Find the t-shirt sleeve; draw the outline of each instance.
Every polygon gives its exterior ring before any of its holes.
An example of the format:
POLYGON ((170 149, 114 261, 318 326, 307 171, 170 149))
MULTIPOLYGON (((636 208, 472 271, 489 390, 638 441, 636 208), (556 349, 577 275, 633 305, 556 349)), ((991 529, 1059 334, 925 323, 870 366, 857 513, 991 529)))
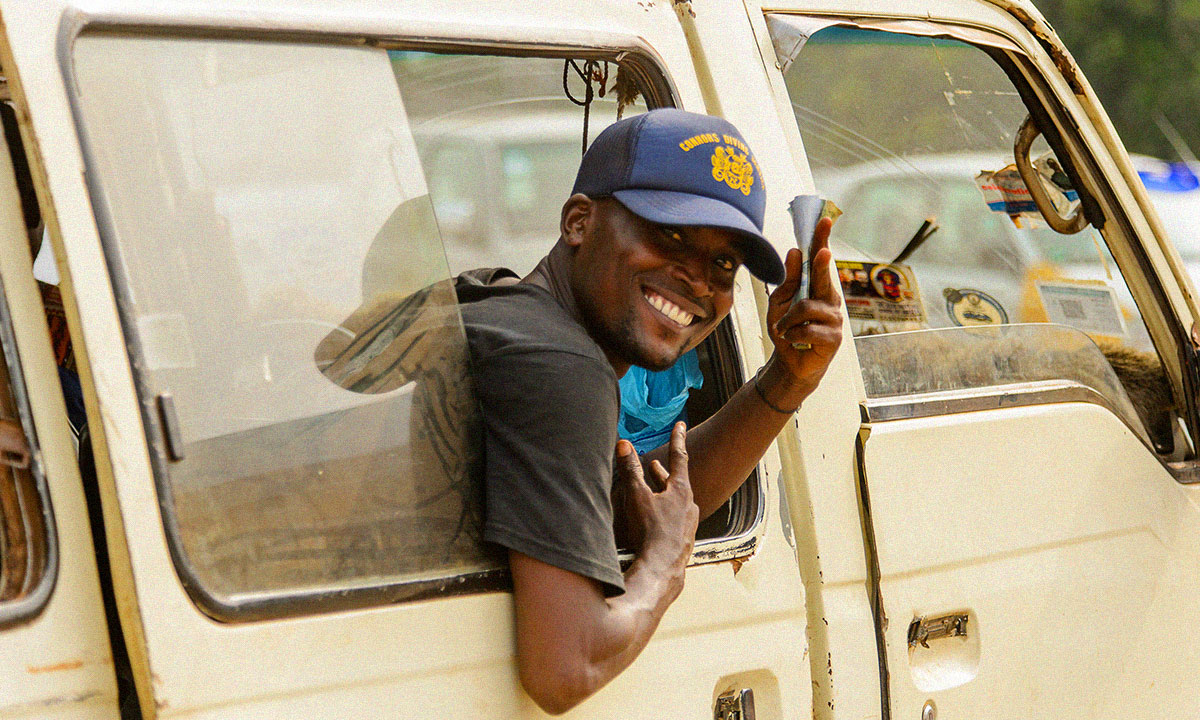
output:
POLYGON ((612 468, 619 398, 611 367, 595 358, 557 350, 534 350, 505 353, 478 361, 474 371, 484 422, 486 463, 485 479, 486 499, 485 539, 546 563, 602 582, 607 596, 625 592, 613 533, 612 468))

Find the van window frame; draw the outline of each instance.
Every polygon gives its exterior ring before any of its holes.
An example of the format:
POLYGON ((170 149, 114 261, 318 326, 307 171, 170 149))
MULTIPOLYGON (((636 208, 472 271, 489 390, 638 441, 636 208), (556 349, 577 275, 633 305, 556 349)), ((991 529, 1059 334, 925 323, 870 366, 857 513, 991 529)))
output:
MULTIPOLYGON (((1024 55, 996 50, 988 53, 1009 76, 1038 125, 1042 127, 1052 148, 1069 158, 1073 168, 1066 168, 1078 185, 1085 187, 1096 212, 1102 213, 1107 223, 1116 223, 1120 236, 1131 240, 1139 237, 1126 212, 1102 173, 1090 147, 1079 137, 1077 128, 1062 103, 1046 102, 1055 95, 1037 71, 1032 59, 1024 55)), ((1188 334, 1183 319, 1168 298, 1160 276, 1155 272, 1141 242, 1126 242, 1126 246, 1137 265, 1131 269, 1148 286, 1153 314, 1160 315, 1173 348, 1162 347, 1157 343, 1150 322, 1146 325, 1157 355, 1165 360, 1168 351, 1173 349, 1182 377, 1173 376, 1169 365, 1164 362, 1162 366, 1180 403, 1179 414, 1186 427, 1195 451, 1200 452, 1200 343, 1188 334)), ((1168 463, 1148 446, 1150 452, 1179 484, 1200 483, 1200 458, 1168 463)), ((1130 287, 1130 294, 1144 322, 1147 314, 1136 293, 1130 287)), ((1096 229, 1108 246, 1109 238, 1104 229, 1096 229)), ((1118 264, 1122 276, 1130 274, 1118 264)))
MULTIPOLYGON (((36 529, 43 535, 44 548, 39 552, 40 576, 32 587, 21 597, 11 600, 0 600, 0 631, 35 619, 47 606, 57 581, 59 560, 59 545, 56 525, 37 434, 30 405, 7 296, 2 278, 0 278, 0 344, 9 375, 9 383, 13 401, 30 450, 30 462, 28 470, 38 499, 41 528, 36 529)), ((18 518, 0 517, 0 523, 24 522, 27 534, 31 530, 29 518, 24 514, 18 518)))
MULTIPOLYGON (((1184 422, 1196 451, 1200 452, 1200 340, 1190 339, 1178 312, 1170 300, 1144 249, 1122 203, 1100 169, 1093 148, 1081 137, 1071 111, 1050 85, 1019 39, 996 28, 981 29, 962 22, 929 18, 925 22, 948 29, 948 35, 989 56, 1012 83, 1024 105, 1080 194, 1082 211, 1090 220, 1101 220, 1101 225, 1089 223, 1111 250, 1111 233, 1126 240, 1123 244, 1136 263, 1136 268, 1118 268, 1123 276, 1135 275, 1145 282, 1150 294, 1141 298, 1130 288, 1130 294, 1144 322, 1148 314, 1162 319, 1152 324, 1167 331, 1157 334, 1145 323, 1157 355, 1164 360, 1173 352, 1183 377, 1175 377, 1166 361, 1162 366, 1182 407, 1177 411, 1184 422), (956 32, 960 29, 972 34, 982 32, 1014 43, 1016 51, 1001 45, 989 46, 956 32), (1147 314, 1146 301, 1153 306, 1147 314), (1116 223, 1115 231, 1107 223, 1116 223)), ((1112 411, 1111 400, 1080 383, 1066 382, 1049 388, 1038 383, 1010 386, 971 388, 940 397, 900 396, 866 399, 860 403, 860 414, 865 423, 940 416, 954 413, 1017 406, 1033 406, 1061 402, 1090 402, 1112 411)), ((1181 484, 1200 483, 1200 457, 1179 462, 1168 462, 1131 428, 1164 469, 1181 484)), ((856 26, 851 18, 832 18, 832 25, 856 26)), ((813 16, 800 10, 788 10, 765 14, 813 16)), ((902 29, 870 28, 875 31, 906 35, 902 29)), ((1053 50, 1043 43, 1043 49, 1052 54, 1053 50)))
MULTIPOLYGON (((1050 102, 1057 96, 1037 70, 1032 59, 1024 54, 976 46, 993 58, 1010 79, 1051 147, 1064 163, 1064 168, 1081 191, 1082 213, 1099 213, 1107 224, 1116 222, 1118 235, 1127 240, 1124 245, 1137 264, 1134 268, 1117 267, 1123 276, 1134 274, 1145 282, 1149 290, 1150 314, 1131 287, 1130 294, 1147 328, 1157 356, 1165 360, 1168 351, 1173 349, 1182 377, 1173 377, 1169 363, 1163 362, 1163 369, 1170 382, 1177 401, 1182 401, 1180 413, 1195 449, 1200 451, 1200 397, 1200 358, 1196 344, 1189 339, 1181 317, 1171 302, 1141 243, 1135 241, 1138 235, 1122 205, 1102 172, 1091 148, 1079 135, 1077 126, 1062 102, 1050 102), (1148 314, 1161 316, 1169 340, 1174 347, 1161 347, 1151 327, 1160 323, 1145 323, 1148 314)), ((1186 484, 1200 482, 1200 458, 1168 463, 1148 445, 1148 450, 1179 483, 1186 484)), ((1110 227, 1095 228, 1111 252, 1110 227)))
MULTIPOLYGON (((68 92, 68 100, 85 161, 84 173, 110 282, 118 302, 118 313, 140 409, 168 552, 183 587, 200 610, 219 622, 244 622, 343 611, 397 603, 511 590, 511 579, 507 563, 498 568, 426 579, 358 586, 348 589, 290 590, 248 600, 225 603, 202 585, 185 551, 172 505, 168 432, 154 394, 143 372, 143 352, 127 308, 132 286, 124 268, 112 218, 93 164, 86 161, 92 155, 73 58, 74 39, 84 34, 113 34, 166 39, 203 39, 310 43, 329 47, 352 46, 458 54, 607 61, 621 63, 633 72, 649 108, 676 107, 678 94, 664 63, 649 45, 635 40, 626 45, 590 46, 539 41, 536 46, 497 40, 479 39, 444 40, 322 32, 281 33, 162 24, 142 25, 98 19, 65 26, 59 36, 58 59, 68 92)), ((767 487, 760 463, 733 497, 730 534, 697 541, 689 566, 753 556, 765 532, 767 487)), ((726 364, 723 377, 714 378, 723 388, 726 401, 745 380, 735 332, 729 317, 705 342, 718 342, 726 364)), ((623 564, 632 557, 622 552, 623 564)))

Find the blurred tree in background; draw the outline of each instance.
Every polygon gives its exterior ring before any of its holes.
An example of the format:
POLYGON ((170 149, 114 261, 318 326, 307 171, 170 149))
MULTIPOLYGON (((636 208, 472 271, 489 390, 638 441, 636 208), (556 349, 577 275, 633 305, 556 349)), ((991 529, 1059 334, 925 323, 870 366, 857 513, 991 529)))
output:
POLYGON ((1191 159, 1187 155, 1200 154, 1200 0, 1034 0, 1081 66, 1111 117, 1128 150, 1171 160, 1191 159))

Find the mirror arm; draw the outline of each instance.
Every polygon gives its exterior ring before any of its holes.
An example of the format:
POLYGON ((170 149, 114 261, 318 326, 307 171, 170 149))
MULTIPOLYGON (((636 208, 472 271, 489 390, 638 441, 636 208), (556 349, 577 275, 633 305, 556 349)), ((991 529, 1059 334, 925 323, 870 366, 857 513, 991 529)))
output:
POLYGON ((1062 217, 1055 208, 1045 189, 1041 176, 1033 166, 1030 154, 1033 142, 1042 134, 1035 123, 1032 115, 1028 115, 1018 131, 1014 144, 1015 163, 1018 171, 1032 198, 1044 218, 1053 230, 1061 234, 1076 234, 1089 224, 1082 210, 1082 202, 1068 218, 1062 217))

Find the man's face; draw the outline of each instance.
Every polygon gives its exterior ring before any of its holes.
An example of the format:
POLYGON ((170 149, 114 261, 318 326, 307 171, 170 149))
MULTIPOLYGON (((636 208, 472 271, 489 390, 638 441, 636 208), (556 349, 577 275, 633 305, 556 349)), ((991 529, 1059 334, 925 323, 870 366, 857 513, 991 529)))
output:
POLYGON ((659 226, 639 218, 611 197, 592 201, 577 195, 569 201, 565 219, 571 215, 570 202, 583 203, 584 220, 574 225, 564 221, 564 237, 575 249, 571 274, 572 289, 589 331, 611 359, 660 371, 670 367, 682 354, 699 344, 719 323, 731 309, 734 276, 744 258, 739 237, 731 231, 711 228, 659 226))

